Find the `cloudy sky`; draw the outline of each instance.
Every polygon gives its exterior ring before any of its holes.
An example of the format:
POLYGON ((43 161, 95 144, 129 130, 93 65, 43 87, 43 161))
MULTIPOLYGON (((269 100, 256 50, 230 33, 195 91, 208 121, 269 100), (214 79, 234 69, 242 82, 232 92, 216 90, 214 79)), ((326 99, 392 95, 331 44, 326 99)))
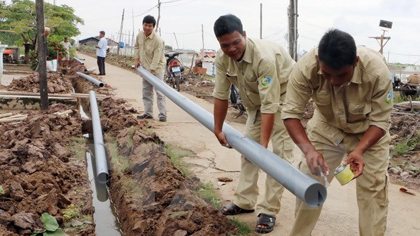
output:
MULTIPOLYGON (((357 44, 379 50, 379 45, 376 40, 368 37, 379 36, 382 32, 378 22, 382 19, 393 22, 393 28, 385 33, 392 38, 384 49, 384 55, 391 62, 411 63, 420 64, 420 0, 333 0, 298 0, 298 19, 299 37, 298 41, 299 51, 308 50, 316 46, 326 30, 333 27, 346 31, 354 36, 357 44)), ((289 4, 288 0, 162 0, 160 29, 162 36, 166 43, 176 48, 175 33, 178 41, 179 48, 199 50, 202 46, 201 24, 204 26, 204 47, 218 50, 219 46, 212 30, 213 23, 221 15, 229 13, 235 14, 241 19, 248 36, 249 37, 259 38, 259 11, 260 3, 263 3, 263 38, 277 42, 283 46, 288 47, 284 37, 287 32, 287 8, 289 4)), ((74 8, 76 15, 84 19, 85 24, 79 26, 81 33, 79 39, 97 35, 99 30, 105 30, 108 37, 117 37, 121 23, 122 10, 125 9, 124 34, 133 33, 133 14, 134 16, 134 31, 138 32, 141 27, 141 22, 146 13, 157 17, 157 0, 55 0, 56 4, 60 5, 65 4, 74 8)), ((53 4, 54 0, 45 0, 53 4)))

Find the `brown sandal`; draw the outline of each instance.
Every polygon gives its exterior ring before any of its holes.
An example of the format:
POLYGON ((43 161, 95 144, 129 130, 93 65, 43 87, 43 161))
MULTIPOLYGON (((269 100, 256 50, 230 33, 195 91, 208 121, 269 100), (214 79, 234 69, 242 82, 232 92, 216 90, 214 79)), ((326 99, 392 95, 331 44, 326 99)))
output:
POLYGON ((230 204, 225 206, 224 206, 221 211, 223 215, 235 215, 245 213, 251 213, 255 211, 254 209, 248 210, 240 208, 240 207, 233 203, 230 204))

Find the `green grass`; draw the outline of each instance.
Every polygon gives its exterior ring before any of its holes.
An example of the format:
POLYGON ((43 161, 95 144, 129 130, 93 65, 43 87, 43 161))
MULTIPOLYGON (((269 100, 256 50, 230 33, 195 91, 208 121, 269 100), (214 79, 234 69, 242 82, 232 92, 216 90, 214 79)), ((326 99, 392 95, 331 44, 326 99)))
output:
POLYGON ((86 145, 86 141, 84 137, 72 137, 69 139, 73 142, 66 148, 72 153, 73 153, 75 158, 79 160, 84 160, 86 151, 87 150, 86 145))
POLYGON ((110 156, 110 159, 114 169, 115 170, 120 174, 123 174, 126 169, 131 168, 131 164, 129 162, 128 158, 119 154, 118 145, 116 139, 108 135, 105 135, 105 141, 106 139, 105 145, 106 149, 107 149, 110 156))
POLYGON ((129 178, 125 178, 122 185, 122 189, 125 193, 130 194, 133 198, 138 200, 142 198, 143 196, 142 188, 139 187, 135 182, 135 181, 129 178))
POLYGON ((420 145, 420 132, 417 132, 417 136, 414 137, 416 138, 406 139, 396 144, 393 150, 392 149, 392 154, 397 155, 403 155, 414 149, 420 145))
POLYGON ((164 148, 166 153, 170 158, 175 167, 179 169, 185 176, 189 176, 192 174, 191 173, 187 167, 182 163, 181 158, 186 157, 191 155, 191 152, 187 150, 177 147, 169 145, 165 145, 164 148))
POLYGON ((243 236, 254 235, 251 233, 253 233, 248 225, 236 219, 230 219, 229 222, 234 225, 238 228, 238 233, 235 235, 239 236, 243 236))
MULTIPOLYGON (((406 96, 402 96, 398 94, 398 95, 394 93, 394 97, 393 100, 394 104, 400 103, 403 102, 410 101, 410 98, 406 96)), ((412 101, 420 101, 420 97, 417 97, 411 96, 412 101)))
POLYGON ((221 208, 221 202, 218 200, 217 195, 212 184, 209 182, 207 183, 201 182, 201 186, 202 186, 198 191, 199 195, 204 198, 205 201, 210 203, 217 208, 221 208))

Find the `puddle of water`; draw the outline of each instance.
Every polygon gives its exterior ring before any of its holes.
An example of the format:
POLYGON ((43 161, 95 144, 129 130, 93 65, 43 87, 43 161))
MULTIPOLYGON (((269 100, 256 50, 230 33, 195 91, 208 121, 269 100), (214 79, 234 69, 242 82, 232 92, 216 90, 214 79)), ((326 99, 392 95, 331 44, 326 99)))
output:
POLYGON ((123 235, 120 229, 119 225, 120 225, 117 219, 114 204, 110 201, 108 192, 108 188, 106 184, 101 184, 96 178, 96 168, 95 163, 94 156, 92 157, 91 153, 94 155, 93 139, 88 139, 87 145, 90 151, 86 153, 86 159, 87 161, 89 178, 91 185, 93 193, 92 195, 93 199, 93 205, 95 209, 94 215, 94 219, 96 224, 95 230, 97 236, 119 236, 123 235))

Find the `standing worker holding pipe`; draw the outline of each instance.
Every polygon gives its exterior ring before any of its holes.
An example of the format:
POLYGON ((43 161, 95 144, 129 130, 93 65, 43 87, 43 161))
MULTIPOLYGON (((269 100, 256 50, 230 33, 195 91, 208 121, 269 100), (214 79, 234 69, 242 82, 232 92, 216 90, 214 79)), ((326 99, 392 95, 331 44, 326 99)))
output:
MULTIPOLYGON (((215 99, 214 112, 214 132, 218 140, 223 146, 230 147, 225 135, 222 130, 228 107, 229 90, 232 84, 238 87, 248 114, 246 125, 246 136, 261 144, 266 149, 271 138, 274 153, 288 162, 292 161, 293 142, 288 135, 281 119, 281 107, 285 97, 288 76, 292 69, 294 62, 287 52, 280 46, 272 42, 261 40, 254 40, 247 38, 240 19, 233 15, 225 15, 218 18, 214 25, 214 32, 222 49, 217 53, 216 62, 216 74, 214 94, 215 99)), ((277 214, 280 210, 280 202, 284 187, 269 175, 265 184, 265 195, 262 201, 256 205, 259 193, 257 183, 258 179, 259 167, 242 156, 240 176, 233 203, 223 207, 222 213, 226 215, 233 215, 254 212, 255 205, 259 217, 255 230, 259 233, 268 233, 273 230, 277 214)))
MULTIPOLYGON (((390 117, 392 106, 392 84, 389 76, 390 72, 382 55, 365 47, 356 47, 354 39, 348 33, 335 29, 327 32, 320 41, 319 47, 308 53, 298 61, 290 75, 285 104, 282 113, 285 125, 291 137, 303 152, 302 160, 300 166, 301 171, 308 174, 320 182, 325 182, 320 175, 325 174, 329 182, 334 178, 333 171, 342 161, 344 156, 348 155, 343 164, 349 164, 357 180, 357 196, 359 211, 359 229, 360 235, 380 236, 385 234, 388 205, 388 184, 387 173, 390 137, 389 133, 390 117), (300 120, 304 113, 306 105, 311 96, 315 104, 314 116, 307 124, 307 136, 300 120)), ((311 208, 297 198, 296 211, 296 219, 290 235, 310 235, 319 217, 322 207, 311 208)))
MULTIPOLYGON (((164 53, 164 43, 160 36, 155 33, 154 28, 156 24, 155 17, 148 15, 143 18, 143 31, 137 35, 134 47, 135 51, 135 67, 137 68, 141 65, 160 80, 163 81, 164 77, 165 60, 164 53)), ((152 84, 147 81, 148 80, 143 79, 143 85, 142 89, 144 108, 144 114, 137 117, 140 119, 153 119, 153 92, 154 88, 152 84)), ((164 94, 160 91, 156 90, 157 99, 157 103, 159 111, 159 121, 166 122, 167 117, 166 114, 166 103, 164 94)))

